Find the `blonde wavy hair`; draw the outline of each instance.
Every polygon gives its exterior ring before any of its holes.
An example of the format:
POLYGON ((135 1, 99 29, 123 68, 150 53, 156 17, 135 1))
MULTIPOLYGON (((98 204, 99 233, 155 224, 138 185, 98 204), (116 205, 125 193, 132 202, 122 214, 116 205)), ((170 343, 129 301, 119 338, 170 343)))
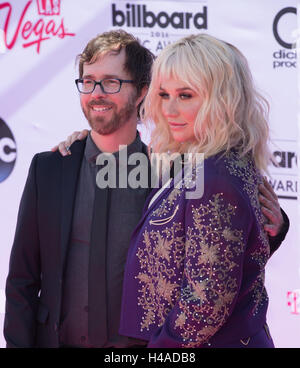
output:
POLYGON ((271 159, 271 154, 268 147, 269 132, 268 121, 269 105, 265 98, 256 91, 246 58, 242 54, 238 49, 230 44, 206 34, 198 34, 183 38, 174 43, 169 45, 162 51, 154 62, 150 87, 142 109, 142 118, 145 123, 154 123, 149 148, 152 152, 161 153, 165 152, 194 153, 199 152, 204 153, 206 158, 223 151, 225 153, 233 148, 237 149, 241 156, 251 153, 258 169, 267 172, 267 167, 271 159), (181 81, 200 95, 203 101, 196 118, 194 126, 195 141, 182 143, 174 141, 167 123, 162 115, 160 91, 161 81, 165 78, 173 78, 181 81))

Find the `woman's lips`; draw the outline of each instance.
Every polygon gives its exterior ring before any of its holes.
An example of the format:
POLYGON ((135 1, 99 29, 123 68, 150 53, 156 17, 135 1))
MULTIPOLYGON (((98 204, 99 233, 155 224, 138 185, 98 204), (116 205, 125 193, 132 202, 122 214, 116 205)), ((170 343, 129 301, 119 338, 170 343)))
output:
POLYGON ((171 128, 174 129, 180 129, 186 126, 188 124, 184 123, 181 123, 169 121, 168 123, 171 128))

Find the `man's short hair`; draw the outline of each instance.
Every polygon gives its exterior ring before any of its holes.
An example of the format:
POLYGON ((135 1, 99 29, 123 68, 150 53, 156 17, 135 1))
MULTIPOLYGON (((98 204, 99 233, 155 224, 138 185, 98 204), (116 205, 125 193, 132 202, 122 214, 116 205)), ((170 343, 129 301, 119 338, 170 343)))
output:
POLYGON ((150 84, 151 76, 151 70, 154 58, 155 58, 153 54, 139 42, 139 40, 132 35, 122 30, 113 30, 97 35, 96 37, 89 41, 82 53, 78 55, 79 65, 79 77, 81 78, 83 74, 83 67, 84 63, 94 63, 99 55, 103 55, 111 51, 119 53, 124 47, 125 51, 125 63, 124 67, 131 77, 137 90, 137 96, 139 96, 144 86, 148 86, 150 84))

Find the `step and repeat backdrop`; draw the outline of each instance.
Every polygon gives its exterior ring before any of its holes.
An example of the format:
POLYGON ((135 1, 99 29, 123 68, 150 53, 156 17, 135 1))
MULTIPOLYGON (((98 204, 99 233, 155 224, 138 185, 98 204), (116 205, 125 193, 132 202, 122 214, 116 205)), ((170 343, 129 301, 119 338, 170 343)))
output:
MULTIPOLYGON (((77 76, 75 57, 81 53, 87 42, 97 34, 115 28, 123 28, 136 36, 156 55, 168 44, 191 33, 206 32, 236 45, 247 57, 257 86, 269 101, 271 106, 270 123, 272 135, 272 149, 278 162, 278 167, 270 167, 270 182, 278 196, 282 207, 287 212, 291 223, 289 232, 282 246, 272 257, 267 267, 266 282, 270 300, 268 323, 277 347, 300 347, 300 240, 298 231, 300 218, 298 195, 298 178, 297 155, 299 144, 299 136, 297 119, 299 95, 297 84, 297 41, 300 37, 297 15, 300 11, 296 0, 183 0, 179 1, 129 0, 84 0, 0 0, 0 232, 0 347, 6 346, 2 334, 5 306, 5 282, 7 274, 9 257, 14 234, 19 203, 31 160, 35 153, 48 150, 75 130, 86 128, 87 124, 81 110, 74 80, 77 76)), ((147 142, 148 136, 141 126, 142 137, 147 142)))

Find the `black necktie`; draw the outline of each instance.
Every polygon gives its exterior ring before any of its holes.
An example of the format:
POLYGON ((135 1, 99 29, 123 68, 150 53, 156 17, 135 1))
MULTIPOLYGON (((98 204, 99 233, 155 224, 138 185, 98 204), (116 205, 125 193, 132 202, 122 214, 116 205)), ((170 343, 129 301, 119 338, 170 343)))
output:
POLYGON ((89 288, 88 292, 89 308, 89 341, 92 346, 97 347, 101 347, 107 342, 107 322, 106 291, 106 253, 107 233, 109 190, 108 188, 101 189, 96 185, 91 235, 89 263, 89 288))

